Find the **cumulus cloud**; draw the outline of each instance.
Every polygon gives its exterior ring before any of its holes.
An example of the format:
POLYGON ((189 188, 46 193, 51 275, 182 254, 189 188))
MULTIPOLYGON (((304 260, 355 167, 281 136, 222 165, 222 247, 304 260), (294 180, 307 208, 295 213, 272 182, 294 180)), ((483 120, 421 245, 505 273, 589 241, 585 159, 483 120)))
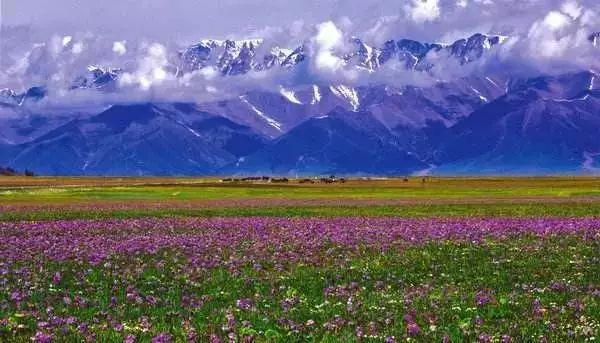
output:
POLYGON ((580 16, 583 10, 577 2, 573 0, 569 0, 571 1, 566 1, 561 7, 561 12, 562 12, 568 15, 574 20, 578 19, 580 16))
POLYGON ((523 51, 527 52, 526 59, 536 62, 543 67, 547 66, 553 68, 558 64, 572 64, 576 66, 592 68, 598 64, 598 50, 589 42, 588 38, 591 33, 598 29, 592 25, 592 18, 599 19, 594 9, 581 7, 578 3, 572 0, 567 0, 559 8, 553 9, 532 24, 527 34, 517 46, 514 52, 523 51))
POLYGON ((315 58, 315 66, 318 70, 328 72, 334 72, 341 68, 343 62, 335 53, 337 48, 343 45, 344 36, 341 30, 332 22, 328 21, 317 26, 317 33, 313 40, 315 53, 314 60, 315 58))
POLYGON ((72 41, 72 36, 64 36, 62 40, 62 44, 64 48, 65 47, 72 41))
POLYGON ((468 0, 457 0, 456 4, 458 7, 465 8, 468 6, 468 0))
POLYGON ((152 86, 161 84, 163 82, 168 78, 173 76, 168 74, 165 68, 169 65, 166 47, 158 43, 152 43, 147 49, 147 54, 140 59, 138 67, 134 72, 125 72, 119 79, 119 81, 122 86, 138 85, 142 90, 149 90, 152 86))
POLYGON ((73 54, 79 54, 83 52, 84 48, 84 44, 80 42, 76 42, 78 43, 74 43, 71 50, 73 54))
POLYGON ((418 23, 422 23, 435 20, 440 16, 440 11, 439 0, 412 0, 412 4, 406 7, 406 11, 408 14, 409 18, 418 23))
MULTIPOLYGON (((550 11, 546 16, 541 22, 542 27, 549 30, 553 32, 561 29, 565 27, 571 23, 571 19, 566 15, 561 12, 557 11, 550 11)), ((536 23, 536 25, 540 25, 540 23, 536 23)), ((536 30, 535 26, 532 30, 536 30)))
POLYGON ((127 50, 126 45, 126 41, 115 41, 113 44, 112 51, 116 54, 121 56, 125 54, 126 54, 127 50))

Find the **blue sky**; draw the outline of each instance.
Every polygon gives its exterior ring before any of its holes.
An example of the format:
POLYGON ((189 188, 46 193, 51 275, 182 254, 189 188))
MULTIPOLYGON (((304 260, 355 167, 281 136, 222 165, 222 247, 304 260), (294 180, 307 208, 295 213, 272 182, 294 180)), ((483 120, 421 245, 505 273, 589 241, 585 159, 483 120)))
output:
POLYGON ((150 36, 163 38, 175 35, 182 36, 202 36, 221 37, 242 32, 249 32, 271 26, 286 26, 299 20, 307 24, 313 24, 330 19, 337 19, 344 16, 351 18, 361 17, 368 13, 374 18, 400 11, 403 5, 399 2, 395 4, 389 1, 378 1, 308 0, 298 1, 270 0, 222 0, 216 1, 196 0, 36 0, 2 0, 3 25, 29 25, 49 31, 72 31, 87 30, 112 34, 126 34, 150 36))
MULTIPOLYGON (((308 26, 329 20, 348 24, 349 28, 357 32, 381 29, 382 33, 410 35, 418 39, 434 39, 465 31, 485 30, 508 33, 528 30, 531 23, 548 12, 562 6, 565 0, 306 0, 298 1, 276 0, 52 0, 1 0, 3 26, 25 25, 30 26, 48 35, 88 31, 99 34, 129 37, 133 36, 166 40, 192 40, 202 37, 220 38, 238 35, 250 35, 278 27, 288 28, 300 24, 308 26), (385 28, 376 28, 377 22, 384 20, 387 24, 385 28), (389 25, 391 18, 396 20, 389 25)), ((569 0, 574 6, 598 11, 600 2, 593 0, 569 0)))

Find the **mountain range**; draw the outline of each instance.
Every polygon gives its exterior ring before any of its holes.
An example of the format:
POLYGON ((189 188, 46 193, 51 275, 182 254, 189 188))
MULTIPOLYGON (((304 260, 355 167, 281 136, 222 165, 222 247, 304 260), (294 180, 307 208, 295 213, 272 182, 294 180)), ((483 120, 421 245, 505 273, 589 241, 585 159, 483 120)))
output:
MULTIPOLYGON (((288 175, 359 175, 458 174, 462 175, 600 173, 600 89, 597 85, 597 70, 577 70, 557 74, 522 75, 500 68, 496 70, 469 73, 446 81, 441 79, 422 85, 396 85, 385 80, 357 85, 324 83, 317 80, 277 86, 277 91, 256 89, 226 99, 204 102, 147 101, 109 104, 99 109, 69 110, 48 114, 43 107, 27 105, 42 103, 52 90, 46 85, 34 85, 23 91, 0 89, 0 107, 11 114, 0 119, 0 164, 45 175, 254 175, 265 174, 288 175)), ((345 67, 368 73, 383 73, 391 66, 427 76, 443 61, 454 68, 467 68, 492 56, 508 38, 494 35, 476 34, 449 44, 425 43, 407 39, 388 41, 381 47, 370 46, 357 38, 352 38, 349 51, 339 56, 345 67)), ((165 69, 176 78, 207 69, 233 80, 238 76, 279 68, 284 72, 303 74, 303 68, 313 56, 308 45, 302 45, 292 49, 268 46, 261 40, 205 40, 181 50, 165 69)), ((72 81, 69 90, 89 89, 106 94, 119 94, 125 68, 91 65, 72 81)), ((594 47, 599 34, 591 34, 589 41, 594 47)))

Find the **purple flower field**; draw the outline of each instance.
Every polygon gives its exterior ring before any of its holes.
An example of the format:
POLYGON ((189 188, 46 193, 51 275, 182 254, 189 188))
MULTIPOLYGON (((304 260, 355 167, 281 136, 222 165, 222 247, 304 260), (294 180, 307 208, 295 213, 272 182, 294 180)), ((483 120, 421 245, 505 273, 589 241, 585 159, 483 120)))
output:
POLYGON ((595 341, 600 325, 600 218, 535 218, 523 219, 492 218, 418 219, 386 218, 321 218, 234 217, 228 218, 191 218, 53 221, 0 223, 0 341, 39 342, 66 341, 147 342, 204 341, 217 342, 326 341, 451 341, 508 342, 531 341, 595 341))
POLYGON ((26 223, 0 223, 0 259, 8 263, 44 258, 56 261, 65 261, 69 260, 97 264, 112 255, 129 254, 154 254, 163 249, 176 250, 184 254, 192 265, 199 267, 215 267, 264 259, 279 260, 289 262, 318 262, 318 256, 323 248, 331 246, 349 250, 368 248, 382 251, 433 242, 447 241, 476 243, 486 239, 505 239, 521 235, 531 235, 542 238, 559 235, 574 235, 587 239, 600 240, 600 219, 585 218, 565 219, 508 219, 504 218, 484 219, 421 219, 379 218, 291 219, 267 217, 252 217, 248 218, 182 218, 162 219, 53 221, 26 223), (239 260, 223 259, 225 252, 239 256, 239 260))

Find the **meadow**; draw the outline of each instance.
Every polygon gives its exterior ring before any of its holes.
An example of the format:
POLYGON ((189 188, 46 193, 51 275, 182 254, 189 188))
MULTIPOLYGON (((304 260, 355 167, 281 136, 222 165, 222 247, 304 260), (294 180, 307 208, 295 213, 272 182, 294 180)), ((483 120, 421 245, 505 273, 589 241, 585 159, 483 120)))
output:
POLYGON ((600 179, 579 177, 533 178, 467 178, 351 179, 342 184, 301 184, 295 179, 286 184, 252 183, 223 183, 216 179, 168 178, 0 178, 0 342, 347 342, 592 342, 600 340, 600 179))

